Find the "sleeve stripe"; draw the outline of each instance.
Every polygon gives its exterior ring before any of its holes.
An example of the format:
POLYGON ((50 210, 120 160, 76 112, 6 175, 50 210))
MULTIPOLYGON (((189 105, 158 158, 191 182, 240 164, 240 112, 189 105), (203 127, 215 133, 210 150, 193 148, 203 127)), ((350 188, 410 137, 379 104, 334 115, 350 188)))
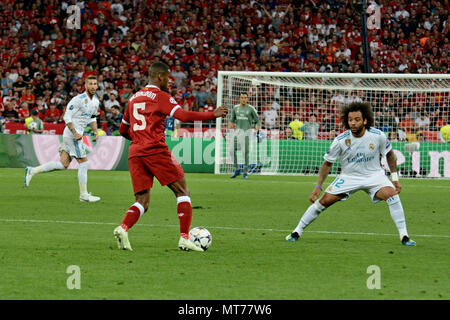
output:
POLYGON ((123 119, 122 118, 122 122, 127 125, 129 125, 129 123, 123 119))
POLYGON ((170 113, 170 117, 173 117, 174 114, 177 109, 181 108, 181 106, 180 105, 176 105, 172 110, 170 113))

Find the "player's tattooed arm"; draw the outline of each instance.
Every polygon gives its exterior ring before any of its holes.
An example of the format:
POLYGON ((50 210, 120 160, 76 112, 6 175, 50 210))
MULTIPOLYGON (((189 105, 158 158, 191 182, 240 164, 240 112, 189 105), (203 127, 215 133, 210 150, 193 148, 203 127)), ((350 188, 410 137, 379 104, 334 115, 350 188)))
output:
POLYGON ((72 122, 68 122, 67 124, 66 122, 66 125, 72 133, 73 134, 75 139, 78 140, 82 139, 83 135, 78 133, 75 129, 73 124, 72 122))
POLYGON ((397 172, 397 159, 395 154, 392 149, 386 154, 386 158, 390 171, 393 172, 397 172))

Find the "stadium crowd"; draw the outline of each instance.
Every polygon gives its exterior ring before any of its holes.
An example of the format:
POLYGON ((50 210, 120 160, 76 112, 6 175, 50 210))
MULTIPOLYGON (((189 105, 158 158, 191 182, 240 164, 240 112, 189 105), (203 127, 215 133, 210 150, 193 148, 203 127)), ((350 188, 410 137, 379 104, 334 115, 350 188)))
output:
MULTIPOLYGON (((44 122, 61 122, 65 106, 70 98, 83 91, 83 78, 90 74, 97 74, 99 86, 98 95, 102 103, 99 120, 108 134, 115 134, 127 101, 131 95, 145 85, 148 67, 155 61, 165 61, 172 69, 172 94, 186 110, 210 110, 216 107, 217 70, 256 71, 326 72, 356 73, 362 71, 363 58, 361 46, 360 19, 349 0, 270 1, 140 0, 80 1, 35 0, 31 1, 0 0, 0 25, 1 87, 0 110, 3 121, 23 121, 36 109, 44 122), (78 29, 67 10, 72 5, 80 6, 80 24, 78 29)), ((370 30, 368 37, 371 53, 371 73, 448 73, 450 8, 449 0, 436 1, 378 0, 382 13, 381 28, 370 30)), ((448 124, 448 95, 430 99, 436 103, 417 104, 416 98, 392 101, 377 110, 377 123, 382 126, 392 117, 388 124, 397 126, 416 137, 420 130, 438 130, 440 126, 448 124)), ((309 130, 306 136, 317 137, 316 130, 331 132, 336 129, 331 123, 337 123, 324 109, 302 114, 256 106, 266 128, 285 129, 296 121, 309 124, 302 131, 309 130)), ((301 107, 301 100, 292 101, 294 111, 301 107)), ((288 102, 278 101, 280 107, 288 102)))

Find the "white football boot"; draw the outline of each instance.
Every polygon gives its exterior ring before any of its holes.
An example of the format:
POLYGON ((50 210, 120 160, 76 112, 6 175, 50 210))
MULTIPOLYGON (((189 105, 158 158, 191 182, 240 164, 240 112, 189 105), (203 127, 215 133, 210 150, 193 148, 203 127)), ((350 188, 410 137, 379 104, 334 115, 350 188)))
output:
POLYGON ((28 187, 33 176, 33 168, 31 167, 26 167, 25 172, 25 180, 24 178, 25 187, 28 187))
POLYGON ((131 247, 130 243, 128 239, 128 232, 124 230, 121 226, 119 226, 114 229, 114 235, 117 241, 118 247, 118 248, 122 250, 126 250, 133 251, 131 247))
POLYGON ((102 198, 95 196, 91 195, 91 193, 83 193, 85 194, 80 194, 80 201, 85 202, 96 202, 100 200, 102 198))
POLYGON ((191 240, 180 237, 179 244, 178 242, 178 246, 181 250, 188 251, 190 250, 195 251, 201 252, 205 251, 201 248, 196 246, 191 240))

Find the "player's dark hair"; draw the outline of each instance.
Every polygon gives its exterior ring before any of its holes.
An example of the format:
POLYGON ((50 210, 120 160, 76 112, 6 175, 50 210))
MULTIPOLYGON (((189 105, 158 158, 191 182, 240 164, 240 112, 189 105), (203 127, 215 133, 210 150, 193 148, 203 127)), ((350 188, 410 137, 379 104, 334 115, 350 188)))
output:
POLYGON ((154 62, 150 67, 148 72, 150 80, 151 79, 156 79, 158 75, 162 73, 166 73, 170 72, 170 69, 168 65, 162 62, 154 62))
POLYGON ((97 80, 97 76, 95 75, 90 75, 85 78, 85 83, 89 80, 97 80))
POLYGON ((374 116, 373 112, 369 103, 365 103, 355 102, 347 105, 342 108, 340 114, 340 118, 341 122, 346 129, 350 129, 348 122, 348 114, 351 112, 355 112, 360 111, 364 120, 368 120, 365 126, 367 130, 368 129, 374 125, 374 116))

